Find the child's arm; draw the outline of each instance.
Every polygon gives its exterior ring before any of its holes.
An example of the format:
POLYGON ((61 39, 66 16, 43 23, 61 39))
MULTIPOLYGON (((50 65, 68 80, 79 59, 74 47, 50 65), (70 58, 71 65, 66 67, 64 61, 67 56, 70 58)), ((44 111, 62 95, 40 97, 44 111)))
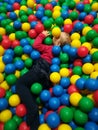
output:
POLYGON ((38 35, 34 42, 33 47, 35 49, 36 49, 41 52, 45 51, 45 49, 47 45, 45 45, 42 43, 45 38, 46 37, 50 34, 49 33, 48 31, 44 31, 38 35))

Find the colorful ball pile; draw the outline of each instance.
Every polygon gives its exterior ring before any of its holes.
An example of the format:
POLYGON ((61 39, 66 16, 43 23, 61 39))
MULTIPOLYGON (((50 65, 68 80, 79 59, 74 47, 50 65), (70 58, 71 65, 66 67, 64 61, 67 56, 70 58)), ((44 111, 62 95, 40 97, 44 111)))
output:
POLYGON ((27 111, 25 105, 21 101, 20 97, 16 93, 15 84, 18 78, 28 72, 30 68, 33 64, 33 60, 34 60, 40 57, 40 53, 32 48, 35 38, 44 30, 48 30, 51 35, 44 39, 44 44, 48 45, 52 45, 52 38, 54 35, 57 39, 59 37, 62 31, 69 33, 71 38, 71 42, 67 44, 62 47, 58 46, 54 46, 52 51, 54 56, 52 60, 52 64, 50 68, 51 73, 50 75, 50 79, 53 84, 49 90, 42 90, 43 86, 41 84, 37 83, 32 84, 31 89, 32 94, 35 94, 37 97, 36 101, 41 109, 39 112, 40 125, 38 130, 98 130, 98 0, 34 0, 0 0, 0 130, 30 130, 25 121, 27 111))

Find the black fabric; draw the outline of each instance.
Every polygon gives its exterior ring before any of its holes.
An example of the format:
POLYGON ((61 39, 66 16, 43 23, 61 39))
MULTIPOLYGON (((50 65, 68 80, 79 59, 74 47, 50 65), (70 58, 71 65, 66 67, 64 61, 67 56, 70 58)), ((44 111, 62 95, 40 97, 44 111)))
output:
POLYGON ((38 130, 39 122, 39 118, 38 107, 36 103, 36 99, 35 95, 33 95, 30 91, 31 85, 36 82, 38 82, 42 84, 43 88, 44 89, 48 89, 50 86, 49 73, 50 75, 49 69, 50 71, 50 64, 46 61, 44 59, 40 58, 41 59, 36 60, 33 65, 31 69, 25 74, 17 80, 16 87, 16 93, 19 95, 22 102, 26 107, 27 109, 27 116, 26 120, 28 125, 30 126, 30 130, 38 130))

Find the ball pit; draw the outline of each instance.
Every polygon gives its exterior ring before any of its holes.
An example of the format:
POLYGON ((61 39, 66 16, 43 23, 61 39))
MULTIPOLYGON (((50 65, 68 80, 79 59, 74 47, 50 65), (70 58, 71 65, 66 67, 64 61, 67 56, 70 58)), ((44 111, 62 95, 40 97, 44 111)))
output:
POLYGON ((51 35, 44 39, 44 44, 48 45, 52 45, 52 38, 54 35, 57 39, 59 37, 62 31, 69 33, 71 38, 71 43, 66 44, 62 47, 58 46, 54 46, 52 51, 53 55, 52 63, 50 69, 50 80, 53 84, 49 90, 43 90, 43 86, 38 83, 32 84, 31 88, 31 92, 37 96, 37 100, 38 106, 42 108, 39 112, 40 119, 40 125, 38 130, 82 130, 98 130, 98 0, 71 0, 69 3, 69 0, 9 0, 11 1, 6 0, 2 1, 0 1, 0 66, 0 130, 30 130, 30 128, 27 124, 25 120, 27 111, 25 106, 22 103, 20 97, 16 94, 15 85, 18 78, 26 73, 30 68, 33 64, 33 60, 39 59, 41 53, 31 47, 34 41, 38 34, 44 30, 48 30, 51 35))

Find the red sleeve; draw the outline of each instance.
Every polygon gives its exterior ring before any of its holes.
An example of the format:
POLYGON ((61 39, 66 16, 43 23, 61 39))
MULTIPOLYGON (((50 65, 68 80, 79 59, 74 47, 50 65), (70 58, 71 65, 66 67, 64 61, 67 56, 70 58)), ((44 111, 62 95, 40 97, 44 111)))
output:
POLYGON ((45 45, 42 43, 45 38, 45 35, 41 33, 41 34, 38 35, 34 42, 33 47, 33 48, 39 50, 37 51, 41 52, 45 51, 46 45, 45 45))

